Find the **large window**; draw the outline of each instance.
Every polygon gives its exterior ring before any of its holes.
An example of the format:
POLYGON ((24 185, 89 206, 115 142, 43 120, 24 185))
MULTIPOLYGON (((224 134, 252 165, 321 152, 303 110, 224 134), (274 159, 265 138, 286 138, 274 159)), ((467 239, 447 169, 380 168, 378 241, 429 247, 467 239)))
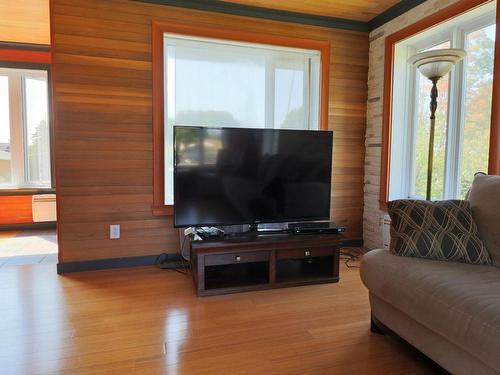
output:
POLYGON ((164 203, 168 205, 173 203, 173 125, 230 127, 275 128, 284 129, 319 129, 320 95, 320 51, 280 47, 261 44, 237 42, 215 39, 182 36, 175 34, 164 34, 164 170, 165 186, 164 203))
POLYGON ((466 49, 467 57, 438 82, 438 109, 436 113, 436 133, 435 137, 432 191, 432 199, 444 199, 463 198, 469 188, 475 173, 488 171, 488 162, 495 35, 495 3, 489 3, 433 28, 395 44, 391 160, 389 199, 406 198, 425 198, 430 121, 429 98, 432 83, 406 62, 415 53, 433 49, 454 48, 466 49))
POLYGON ((52 186, 51 180, 50 141, 50 130, 48 110, 48 94, 47 71, 4 68, 0 68, 0 188, 48 188, 52 186))

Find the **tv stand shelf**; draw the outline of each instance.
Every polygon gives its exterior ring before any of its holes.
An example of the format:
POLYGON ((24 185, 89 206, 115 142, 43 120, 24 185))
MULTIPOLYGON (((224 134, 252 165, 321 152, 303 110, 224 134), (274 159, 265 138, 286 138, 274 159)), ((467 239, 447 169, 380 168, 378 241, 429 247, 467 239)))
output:
POLYGON ((193 281, 198 295, 203 296, 304 285, 312 284, 337 282, 339 278, 339 251, 343 237, 341 234, 308 234, 294 235, 289 233, 277 234, 267 234, 252 233, 219 238, 214 238, 201 241, 190 241, 190 245, 193 281))

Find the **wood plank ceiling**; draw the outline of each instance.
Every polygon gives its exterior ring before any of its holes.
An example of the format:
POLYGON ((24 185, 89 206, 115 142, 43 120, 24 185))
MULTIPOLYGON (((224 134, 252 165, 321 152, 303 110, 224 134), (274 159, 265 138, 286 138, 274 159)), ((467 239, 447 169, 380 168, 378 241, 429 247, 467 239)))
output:
POLYGON ((32 43, 33 44, 50 44, 49 15, 49 0, 18 0, 14 1, 0 0, 0 42, 32 43))
POLYGON ((285 1, 265 0, 223 0, 223 2, 279 10, 321 16, 350 19, 353 20, 367 22, 385 11, 399 2, 399 0, 305 0, 289 0, 285 1))

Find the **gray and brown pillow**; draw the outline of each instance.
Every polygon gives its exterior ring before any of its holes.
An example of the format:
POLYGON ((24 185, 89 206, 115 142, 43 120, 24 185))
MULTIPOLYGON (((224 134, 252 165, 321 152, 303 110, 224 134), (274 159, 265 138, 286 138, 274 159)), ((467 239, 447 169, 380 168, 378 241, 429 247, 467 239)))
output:
POLYGON ((454 261, 473 264, 491 264, 492 261, 483 243, 479 237, 477 226, 473 219, 468 201, 452 200, 432 202, 420 200, 396 200, 388 203, 388 211, 391 218, 391 240, 390 251, 396 255, 414 257, 454 261))

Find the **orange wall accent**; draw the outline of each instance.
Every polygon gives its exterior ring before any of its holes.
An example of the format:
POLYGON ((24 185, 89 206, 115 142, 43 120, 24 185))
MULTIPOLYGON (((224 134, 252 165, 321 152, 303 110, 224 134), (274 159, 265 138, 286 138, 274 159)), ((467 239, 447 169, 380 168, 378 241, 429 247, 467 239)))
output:
POLYGON ((32 195, 20 195, 18 196, 0 196, 0 225, 5 224, 20 224, 33 223, 32 216, 32 195))
POLYGON ((51 60, 51 55, 50 51, 21 50, 13 49, 0 49, 0 61, 5 62, 24 62, 40 64, 50 64, 51 60))

